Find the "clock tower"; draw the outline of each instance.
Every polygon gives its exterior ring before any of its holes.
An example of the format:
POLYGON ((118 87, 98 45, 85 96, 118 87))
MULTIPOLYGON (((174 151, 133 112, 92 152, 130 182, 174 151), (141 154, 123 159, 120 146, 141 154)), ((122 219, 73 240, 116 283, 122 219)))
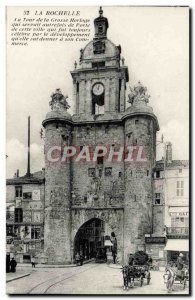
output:
POLYGON ((116 46, 107 38, 108 20, 104 17, 102 8, 100 6, 99 15, 94 21, 95 33, 93 40, 88 43, 85 48, 80 50, 80 60, 78 69, 75 62, 75 70, 71 72, 73 80, 74 96, 73 100, 76 105, 74 114, 79 115, 83 114, 87 118, 91 115, 106 115, 109 113, 120 113, 125 111, 125 97, 126 83, 129 79, 128 72, 128 68, 124 64, 124 59, 121 60, 121 46, 116 46))

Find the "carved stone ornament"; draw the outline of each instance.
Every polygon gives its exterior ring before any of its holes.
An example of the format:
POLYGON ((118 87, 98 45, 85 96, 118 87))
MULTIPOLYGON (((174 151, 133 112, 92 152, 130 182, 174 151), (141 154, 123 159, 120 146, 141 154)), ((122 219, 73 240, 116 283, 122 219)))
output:
POLYGON ((135 85, 132 89, 130 86, 130 94, 128 96, 129 100, 127 101, 133 105, 134 105, 142 103, 146 105, 149 101, 150 96, 147 92, 147 88, 142 85, 140 81, 139 81, 137 85, 135 85))
POLYGON ((62 93, 60 89, 56 89, 56 90, 51 96, 52 100, 49 103, 51 107, 52 110, 57 111, 63 111, 69 109, 70 107, 66 99, 68 98, 67 94, 65 97, 62 93))

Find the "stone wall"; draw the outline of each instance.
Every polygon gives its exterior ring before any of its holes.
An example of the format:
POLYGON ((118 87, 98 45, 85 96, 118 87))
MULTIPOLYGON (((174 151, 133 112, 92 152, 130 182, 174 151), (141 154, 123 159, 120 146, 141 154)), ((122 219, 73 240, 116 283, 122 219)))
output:
POLYGON ((127 145, 130 146, 135 147, 135 154, 134 161, 125 163, 125 185, 126 189, 125 198, 124 222, 125 242, 125 259, 128 254, 140 250, 145 250, 145 234, 152 233, 152 208, 153 202, 152 179, 152 170, 155 159, 155 129, 152 119, 145 116, 141 116, 137 117, 133 117, 126 120, 125 127, 125 132, 127 145), (141 158, 136 152, 141 150, 141 158), (140 158, 145 160, 141 162, 140 158))
MULTIPOLYGON (((55 162, 51 162, 47 160, 47 155, 49 148, 55 145, 59 147, 63 146, 64 139, 66 139, 66 143, 71 144, 71 130, 69 126, 65 124, 52 123, 47 125, 45 136, 45 169, 45 223, 44 230, 45 242, 44 247, 45 253, 48 257, 48 263, 59 263, 61 264, 71 262, 70 251, 70 193, 71 189, 70 182, 71 177, 70 168, 70 163, 63 163, 61 159, 55 162)), ((58 150, 57 157, 60 155, 58 150)))

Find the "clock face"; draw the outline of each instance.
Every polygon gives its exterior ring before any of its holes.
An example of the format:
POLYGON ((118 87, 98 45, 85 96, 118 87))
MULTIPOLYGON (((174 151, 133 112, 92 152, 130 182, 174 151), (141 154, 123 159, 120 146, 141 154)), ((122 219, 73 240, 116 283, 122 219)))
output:
POLYGON ((104 91, 104 87, 102 83, 96 83, 93 87, 93 94, 97 96, 100 96, 104 91))

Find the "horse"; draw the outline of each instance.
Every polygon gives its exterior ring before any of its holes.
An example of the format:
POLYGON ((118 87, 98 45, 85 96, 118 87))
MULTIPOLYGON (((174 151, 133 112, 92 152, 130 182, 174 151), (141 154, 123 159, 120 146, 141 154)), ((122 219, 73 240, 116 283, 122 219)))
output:
POLYGON ((130 283, 130 287, 133 287, 134 285, 134 277, 135 279, 134 271, 134 267, 132 266, 126 265, 122 267, 123 279, 123 289, 126 290, 124 289, 128 290, 129 286, 129 282, 130 283), (131 283, 132 281, 132 285, 131 283))
POLYGON ((135 270, 134 266, 128 266, 129 270, 129 279, 130 287, 134 287, 134 282, 135 274, 135 270), (132 280, 132 285, 131 282, 131 278, 132 280))
POLYGON ((123 279, 123 290, 128 290, 129 280, 129 267, 130 266, 126 265, 122 267, 123 279))
POLYGON ((169 293, 171 293, 173 289, 173 285, 176 277, 176 273, 174 272, 172 268, 167 266, 165 269, 165 272, 164 277, 163 275, 165 281, 168 292, 169 293))

